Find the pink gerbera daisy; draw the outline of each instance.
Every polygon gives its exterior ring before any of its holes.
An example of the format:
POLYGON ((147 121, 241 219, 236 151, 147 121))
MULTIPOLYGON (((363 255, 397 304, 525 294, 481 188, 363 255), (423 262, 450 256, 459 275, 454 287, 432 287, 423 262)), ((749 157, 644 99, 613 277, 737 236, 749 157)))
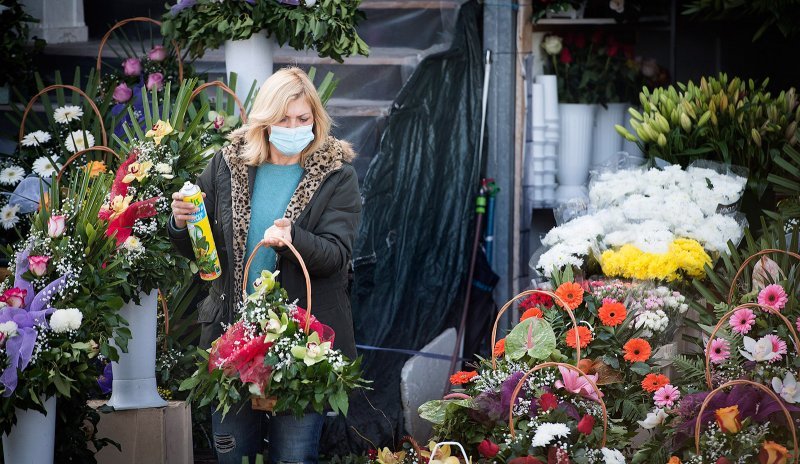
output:
POLYGON ((712 340, 708 347, 709 354, 709 358, 711 362, 716 364, 720 364, 729 358, 730 354, 730 346, 727 340, 716 338, 712 340))
POLYGON ((759 292, 758 299, 758 304, 764 306, 768 306, 779 311, 783 309, 788 301, 788 297, 783 287, 777 284, 772 284, 767 286, 759 292))
POLYGON ((680 393, 678 389, 670 384, 666 384, 654 393, 654 401, 656 406, 661 408, 670 407, 674 406, 675 402, 680 398, 680 393))
POLYGON ((729 321, 733 331, 743 335, 749 332, 755 323, 756 316, 749 308, 743 308, 734 312, 729 321))
POLYGON ((778 355, 769 360, 770 363, 775 362, 780 360, 782 356, 787 353, 787 343, 775 334, 769 334, 765 337, 772 342, 772 351, 778 355))
POLYGON ((796 326, 798 331, 800 331, 800 317, 798 317, 796 321, 796 326))

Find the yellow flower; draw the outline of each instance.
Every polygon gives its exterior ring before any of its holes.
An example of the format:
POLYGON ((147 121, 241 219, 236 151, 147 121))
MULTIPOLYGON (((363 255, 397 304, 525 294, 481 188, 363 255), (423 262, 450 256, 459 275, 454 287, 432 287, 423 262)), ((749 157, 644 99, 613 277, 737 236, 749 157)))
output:
POLYGON ((138 162, 134 162, 128 165, 127 171, 127 175, 123 178, 122 182, 127 183, 125 184, 132 182, 134 179, 140 182, 148 176, 149 170, 153 167, 153 163, 150 161, 146 161, 141 163, 138 162))
POLYGON ((106 172, 107 172, 107 168, 106 164, 102 161, 91 161, 81 168, 86 172, 88 172, 90 177, 95 177, 106 172))
POLYGON ((107 211, 110 215, 108 220, 110 221, 115 219, 127 210, 133 198, 132 196, 128 196, 116 195, 112 200, 109 205, 103 206, 102 210, 103 209, 107 211))
POLYGON ((729 407, 720 408, 715 411, 715 415, 716 421, 720 428, 725 433, 734 434, 739 432, 742 428, 738 405, 734 405, 729 407))
POLYGON ((704 266, 711 263, 711 259, 700 244, 696 240, 686 239, 676 239, 670 244, 667 253, 646 253, 632 245, 624 245, 618 250, 606 250, 601 256, 601 266, 604 274, 610 277, 616 276, 643 280, 650 279, 661 279, 672 281, 680 279, 683 273, 689 277, 702 277, 705 273, 704 266))
POLYGON ((403 460, 405 456, 405 452, 403 451, 396 453, 392 453, 388 448, 384 447, 383 449, 378 451, 378 455, 377 460, 380 464, 400 464, 403 460))
POLYGON ((787 448, 773 441, 765 441, 761 450, 758 455, 759 464, 786 464, 788 460, 789 456, 787 448))
POLYGON ((154 124, 153 128, 146 133, 146 137, 152 137, 157 145, 160 145, 161 140, 165 137, 173 132, 173 128, 168 121, 159 120, 154 124))

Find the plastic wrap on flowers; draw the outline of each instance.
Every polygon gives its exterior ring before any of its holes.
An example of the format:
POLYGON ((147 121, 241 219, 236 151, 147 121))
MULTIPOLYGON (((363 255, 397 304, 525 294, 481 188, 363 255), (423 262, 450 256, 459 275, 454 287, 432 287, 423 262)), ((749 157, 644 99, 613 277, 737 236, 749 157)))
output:
POLYGON ((697 180, 706 179, 706 186, 699 182, 692 184, 693 188, 700 189, 702 194, 696 196, 701 200, 706 199, 711 200, 716 199, 721 202, 716 205, 708 204, 704 209, 715 208, 718 214, 730 214, 739 211, 743 194, 746 186, 749 173, 747 168, 740 166, 733 166, 709 160, 695 160, 685 170, 697 180), (702 195, 707 190, 712 190, 715 194, 710 196, 702 195))

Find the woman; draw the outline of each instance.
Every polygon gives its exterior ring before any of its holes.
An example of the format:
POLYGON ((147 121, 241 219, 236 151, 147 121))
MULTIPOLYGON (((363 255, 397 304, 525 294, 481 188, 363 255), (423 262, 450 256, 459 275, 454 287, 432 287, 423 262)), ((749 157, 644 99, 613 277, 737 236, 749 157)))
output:
MULTIPOLYGON (((230 135, 229 144, 216 154, 196 182, 202 191, 221 263, 222 275, 213 282, 208 296, 198 307, 198 322, 202 324, 201 346, 206 348, 223 333, 222 323, 231 323, 237 319, 235 312, 242 298, 243 265, 261 240, 270 247, 259 250, 249 272, 248 290, 263 269, 280 271, 279 280, 292 300, 305 307, 305 278, 293 254, 278 239, 291 243, 304 259, 311 278, 313 313, 321 322, 333 328, 336 334, 335 347, 352 359, 356 354, 348 292, 348 284, 352 247, 361 209, 356 173, 350 162, 355 156, 349 144, 329 136, 331 122, 310 79, 300 68, 285 68, 275 73, 262 85, 249 114, 247 124, 230 135)), ((316 462, 323 418, 320 414, 307 414, 302 420, 290 416, 274 416, 269 419, 270 462, 316 462)), ((232 410, 223 420, 216 412, 212 417, 214 440, 219 462, 241 464, 243 455, 251 458, 263 449, 262 422, 265 416, 246 405, 237 412, 232 410)), ((198 210, 179 193, 174 193, 169 234, 175 247, 185 256, 194 259, 186 224, 198 210)))

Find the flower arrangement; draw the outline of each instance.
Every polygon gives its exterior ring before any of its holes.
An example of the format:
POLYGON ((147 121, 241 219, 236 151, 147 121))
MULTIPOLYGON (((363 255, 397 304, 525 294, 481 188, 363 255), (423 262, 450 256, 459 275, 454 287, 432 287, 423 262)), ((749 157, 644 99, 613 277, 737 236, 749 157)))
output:
POLYGON ((250 396, 257 398, 277 397, 272 411, 276 413, 285 411, 301 417, 308 409, 320 412, 329 407, 334 411, 347 415, 349 391, 367 385, 360 377, 360 360, 350 361, 333 347, 335 335, 330 327, 324 325, 302 308, 288 302, 288 296, 276 281, 276 274, 263 270, 254 284, 255 291, 242 303, 240 320, 229 326, 224 334, 213 343, 209 351, 199 350, 201 358, 196 372, 182 383, 181 390, 192 390, 189 398, 200 402, 201 406, 217 401, 217 409, 225 414, 235 405, 250 396))
POLYGON ((357 54, 368 55, 368 45, 357 35, 356 26, 365 16, 358 8, 360 1, 343 2, 308 0, 235 0, 222 2, 214 0, 179 0, 162 16, 162 32, 165 37, 176 41, 182 49, 188 49, 193 58, 201 57, 207 49, 217 49, 227 40, 245 40, 261 30, 274 36, 281 45, 286 44, 298 50, 313 48, 323 57, 329 57, 341 62, 344 57, 357 54))
POLYGON ((98 142, 90 127, 87 128, 83 107, 76 105, 69 104, 57 107, 51 113, 52 122, 49 131, 39 130, 28 132, 20 142, 17 159, 40 178, 47 179, 56 174, 66 161, 68 157, 80 151, 93 147, 98 142))
POLYGON ((728 253, 728 241, 738 242, 743 233, 743 218, 732 213, 744 189, 745 179, 731 171, 725 172, 696 165, 684 170, 677 166, 669 166, 663 169, 606 171, 594 176, 589 189, 589 212, 551 230, 541 242, 548 248, 538 259, 534 267, 548 273, 568 267, 584 267, 590 264, 590 256, 601 264, 605 275, 631 278, 675 280, 684 276, 702 276, 704 265, 711 263, 710 254, 728 253))
POLYGON ((558 75, 558 92, 560 103, 601 103, 629 101, 633 95, 638 71, 633 54, 633 45, 622 41, 615 36, 605 34, 599 28, 592 35, 569 33, 563 36, 549 34, 543 39, 542 48, 546 54, 546 72, 558 75))

